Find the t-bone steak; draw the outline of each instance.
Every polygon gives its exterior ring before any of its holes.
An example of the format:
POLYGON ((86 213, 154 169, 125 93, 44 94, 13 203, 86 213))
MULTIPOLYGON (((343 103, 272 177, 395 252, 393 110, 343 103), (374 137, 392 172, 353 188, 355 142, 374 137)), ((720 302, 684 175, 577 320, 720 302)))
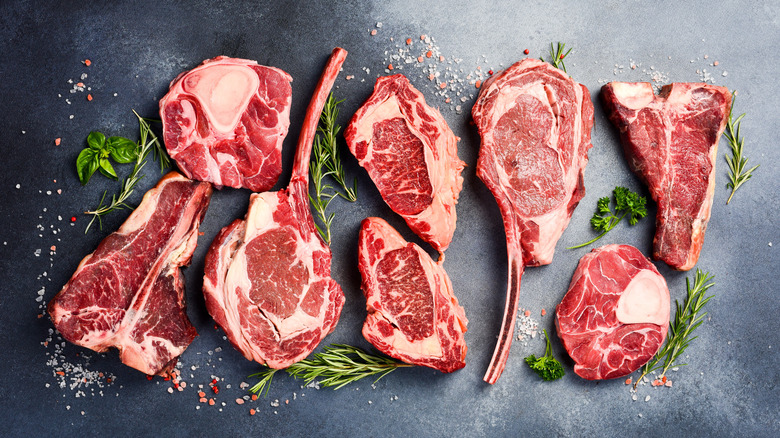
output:
POLYGON ((452 284, 441 264, 433 261, 429 255, 418 246, 405 240, 398 232, 382 219, 371 217, 363 220, 359 237, 359 267, 362 277, 362 288, 366 297, 368 314, 363 327, 363 336, 380 351, 408 363, 426 366, 445 372, 451 372, 464 367, 467 349, 464 338, 467 322, 464 311, 453 294, 452 284))
POLYGON ((197 335, 186 314, 184 283, 179 267, 188 265, 197 244, 198 227, 208 207, 212 190, 211 184, 191 181, 172 171, 160 180, 155 188, 146 193, 141 203, 118 230, 105 238, 93 253, 84 258, 69 281, 48 305, 48 311, 55 326, 66 340, 101 353, 112 347, 119 349, 122 362, 149 375, 167 375, 174 367, 178 358, 197 335))
POLYGON ((650 83, 611 82, 602 88, 602 94, 610 119, 620 132, 626 158, 634 172, 646 183, 657 206, 656 229, 654 240, 654 258, 665 262, 674 269, 689 270, 697 263, 711 211, 715 182, 715 166, 718 142, 725 128, 731 107, 731 96, 727 88, 699 83, 675 83, 662 87, 660 94, 656 96, 650 83))
POLYGON ((284 190, 251 195, 249 208, 244 220, 237 220, 220 232, 213 242, 206 256, 203 288, 207 309, 233 345, 247 358, 276 369, 284 368, 305 358, 336 325, 345 299, 341 288, 331 277, 331 251, 318 234, 310 209, 308 194, 309 161, 315 133, 324 104, 346 55, 346 50, 337 48, 333 52, 323 72, 306 113, 298 144, 289 187, 284 190))
POLYGON ((457 138, 450 129, 439 111, 427 105, 423 95, 411 85, 405 76, 399 74, 377 79, 373 93, 353 117, 344 134, 349 148, 371 177, 388 206, 395 212, 402 216, 413 231, 440 252, 446 250, 452 239, 456 224, 456 204, 462 187, 463 179, 460 175, 466 164, 457 157, 457 138))
POLYGON ((220 56, 203 62, 200 66, 181 74, 172 81, 169 92, 159 101, 165 145, 170 155, 186 175, 194 179, 211 182, 219 187, 247 188, 256 192, 267 191, 275 185, 282 170, 281 155, 282 143, 288 132, 291 97, 290 75, 277 68, 259 65, 254 61, 220 56))
POLYGON ((593 107, 588 89, 570 78, 566 73, 538 60, 527 58, 488 79, 483 85, 471 113, 482 139, 476 173, 494 195, 502 215, 507 242, 508 262, 508 280, 505 310, 498 342, 484 380, 493 384, 503 371, 510 349, 516 317, 521 278, 525 267, 548 264, 552 261, 555 245, 568 224, 573 211, 584 194, 583 173, 588 160, 587 153, 591 146, 590 135, 593 124, 593 107))
POLYGON ((556 323, 558 334, 565 348, 575 363, 573 371, 581 377, 589 380, 617 378, 630 374, 638 369, 652 358, 661 346, 667 334, 670 312, 670 296, 665 280, 650 261, 637 249, 628 245, 608 245, 596 249, 582 257, 572 278, 568 291, 556 310, 556 323))

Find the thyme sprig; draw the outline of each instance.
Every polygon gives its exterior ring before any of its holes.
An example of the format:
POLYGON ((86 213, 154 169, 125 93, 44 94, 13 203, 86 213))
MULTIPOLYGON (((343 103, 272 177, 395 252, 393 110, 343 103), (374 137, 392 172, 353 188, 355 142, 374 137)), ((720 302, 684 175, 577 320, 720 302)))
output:
POLYGON ((123 179, 119 193, 112 196, 110 203, 104 205, 108 191, 104 191, 103 195, 97 208, 84 212, 92 217, 85 230, 85 235, 96 220, 102 230, 102 217, 116 210, 127 208, 132 209, 126 202, 133 192, 136 185, 143 177, 140 173, 146 163, 146 159, 150 152, 153 152, 155 158, 159 159, 161 164, 161 173, 165 168, 170 166, 170 160, 167 155, 164 147, 152 130, 150 126, 149 122, 154 120, 141 117, 138 113, 133 110, 139 122, 139 130, 140 138, 137 144, 139 150, 135 160, 134 167, 130 174, 123 179))
POLYGON ((727 200, 727 204, 730 202, 736 191, 741 185, 751 178, 753 171, 757 169, 760 165, 756 165, 749 169, 745 170, 748 158, 743 156, 744 139, 740 133, 741 121, 745 114, 741 114, 735 121, 733 118, 733 109, 736 93, 732 93, 732 105, 730 110, 728 122, 724 134, 729 143, 732 155, 730 156, 726 154, 725 158, 729 167, 729 181, 726 186, 732 189, 731 193, 727 200))
POLYGON ((310 163, 310 172, 313 183, 313 194, 309 193, 309 199, 319 221, 315 221, 316 228, 328 245, 331 243, 331 227, 335 214, 326 212, 327 208, 337 195, 352 203, 356 200, 357 180, 355 178, 353 187, 347 187, 345 174, 338 150, 337 135, 341 128, 336 122, 338 115, 338 106, 343 100, 336 101, 331 92, 322 112, 313 147, 312 161, 310 163), (324 181, 327 176, 331 178, 339 185, 340 191, 324 181))
MULTIPOLYGON (((551 60, 549 61, 553 66, 562 70, 566 73, 566 67, 564 61, 564 59, 568 56, 572 49, 565 50, 566 43, 557 42, 557 47, 550 42, 550 54, 551 60)), ((539 60, 545 61, 541 56, 539 60)))
POLYGON ((634 384, 635 390, 638 383, 648 374, 661 370, 659 375, 664 376, 672 366, 683 366, 688 364, 676 364, 677 360, 697 336, 692 336, 693 331, 700 326, 706 313, 702 313, 702 308, 714 295, 706 295, 707 290, 715 284, 711 281, 715 278, 708 272, 697 269, 695 275, 693 285, 690 284, 690 279, 686 278, 687 295, 683 303, 676 300, 676 310, 674 320, 671 321, 669 332, 666 342, 662 349, 644 366, 641 374, 634 384))
MULTIPOLYGON (((334 390, 369 376, 378 376, 374 383, 397 368, 414 366, 387 357, 370 354, 360 348, 341 344, 332 344, 325 347, 321 353, 314 354, 313 358, 300 361, 284 369, 291 377, 303 379, 306 385, 317 379, 319 384, 324 387, 333 387, 334 390)), ((259 377, 260 381, 249 389, 253 393, 267 393, 274 374, 280 370, 265 368, 264 370, 249 376, 250 378, 259 377)))

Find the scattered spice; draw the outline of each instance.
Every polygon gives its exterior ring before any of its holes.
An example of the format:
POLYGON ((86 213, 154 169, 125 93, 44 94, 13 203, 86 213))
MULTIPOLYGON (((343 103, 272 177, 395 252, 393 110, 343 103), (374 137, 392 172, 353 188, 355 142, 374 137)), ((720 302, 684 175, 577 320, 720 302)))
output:
POLYGON ((420 40, 423 41, 425 40, 427 36, 423 34, 423 35, 420 36, 420 40))
POLYGON ((389 70, 393 70, 394 68, 392 64, 388 64, 387 69, 389 70))
POLYGON ((441 89, 445 89, 447 87, 447 83, 445 82, 443 82, 439 84, 439 86, 441 89))
POLYGON ((373 30, 372 29, 370 33, 371 35, 372 36, 373 36, 377 35, 377 31, 378 30, 374 29, 373 30))
POLYGON ((253 408, 249 410, 250 415, 254 416, 256 414, 256 410, 253 408))
POLYGON ((523 53, 526 55, 530 54, 530 50, 529 49, 525 49, 523 53))
POLYGON ((545 316, 547 312, 546 313, 546 309, 543 308, 541 311, 541 315, 544 316, 545 316))
POLYGON ((61 144, 61 137, 60 139, 59 137, 55 139, 54 142, 55 145, 58 146, 61 144))
POLYGON ((482 83, 482 81, 481 80, 477 80, 475 83, 475 88, 479 89, 481 87, 482 83))
POLYGON ((92 95, 90 94, 87 95, 87 100, 90 101, 94 100, 93 99, 92 95))
POLYGON ((625 382, 626 385, 630 385, 632 382, 632 378, 630 377, 626 379, 625 382))
POLYGON ((72 221, 70 222, 76 222, 77 218, 74 216, 72 216, 70 220, 72 221))
POLYGON ((407 45, 411 45, 412 44, 412 40, 411 38, 407 38, 406 43, 407 45))
POLYGON ((430 51, 427 51, 425 56, 428 58, 431 58, 433 56, 433 52, 429 50, 430 51))
POLYGON ((88 67, 91 66, 92 63, 90 59, 86 59, 82 62, 88 67))

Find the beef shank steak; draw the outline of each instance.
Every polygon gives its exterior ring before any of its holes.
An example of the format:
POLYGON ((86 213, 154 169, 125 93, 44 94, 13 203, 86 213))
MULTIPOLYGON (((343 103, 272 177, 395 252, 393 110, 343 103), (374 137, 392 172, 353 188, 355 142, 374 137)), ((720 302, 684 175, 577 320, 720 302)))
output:
POLYGON ((343 290, 331 277, 331 251, 318 234, 310 209, 308 194, 308 170, 314 136, 325 101, 346 56, 346 50, 337 48, 333 52, 323 73, 307 110, 297 148, 291 181, 287 189, 251 195, 249 208, 244 220, 237 220, 222 230, 214 240, 206 256, 203 290, 207 309, 233 345, 248 359, 278 369, 284 368, 307 357, 325 336, 335 328, 344 302, 343 290))
POLYGON ((170 155, 186 175, 194 179, 211 182, 219 187, 247 188, 256 192, 267 191, 275 185, 282 170, 281 155, 282 143, 288 132, 291 97, 290 75, 277 68, 259 65, 254 61, 220 56, 205 61, 199 66, 178 76, 170 85, 169 91, 159 102, 165 145, 170 155))
POLYGON ((359 267, 362 278, 362 288, 367 301, 368 314, 363 327, 363 336, 378 349, 384 353, 408 363, 426 366, 445 372, 450 372, 463 368, 467 349, 464 338, 467 322, 463 308, 459 305, 448 276, 440 263, 434 262, 427 253, 418 246, 405 240, 398 232, 382 219, 371 217, 363 220, 359 237, 359 267))
POLYGON ((654 239, 654 258, 663 261, 674 269, 688 270, 695 266, 699 256, 711 210, 715 184, 715 165, 718 143, 727 123, 731 105, 731 96, 727 88, 700 83, 674 83, 663 87, 659 95, 655 95, 650 83, 611 82, 602 87, 602 96, 611 121, 619 129, 625 154, 631 168, 647 185, 653 199, 657 203, 656 231, 654 239))
POLYGON ((584 194, 583 173, 588 160, 587 153, 591 146, 590 135, 593 124, 593 107, 588 89, 575 81, 562 71, 538 60, 527 58, 494 75, 484 83, 471 113, 482 139, 476 173, 494 195, 502 215, 507 242, 508 264, 507 298, 499 339, 485 379, 489 383, 495 383, 505 366, 513 336, 521 278, 525 267, 548 264, 552 261, 555 245, 568 224, 574 209, 584 194))
POLYGON ((439 111, 427 105, 423 95, 411 85, 405 76, 398 74, 377 79, 373 93, 354 115, 344 134, 349 148, 375 183, 383 199, 392 210, 403 217, 412 230, 441 253, 450 245, 456 225, 456 205, 463 182, 461 173, 466 164, 457 157, 457 138, 450 129, 439 111))
POLYGON ((665 280, 650 261, 637 249, 628 245, 608 245, 596 249, 582 257, 573 275, 568 291, 556 309, 556 328, 565 348, 575 363, 574 370, 580 377, 590 380, 618 378, 631 374, 651 359, 662 345, 668 331, 670 311, 670 296, 665 280))
POLYGON ((69 281, 48 305, 48 311, 55 326, 67 341, 102 353, 112 347, 119 349, 122 362, 149 375, 170 373, 181 355, 197 334, 186 314, 184 283, 179 267, 188 265, 197 244, 198 228, 209 204, 212 189, 210 184, 191 181, 172 171, 160 180, 155 188, 146 193, 141 203, 117 231, 104 238, 95 251, 84 258, 69 281))

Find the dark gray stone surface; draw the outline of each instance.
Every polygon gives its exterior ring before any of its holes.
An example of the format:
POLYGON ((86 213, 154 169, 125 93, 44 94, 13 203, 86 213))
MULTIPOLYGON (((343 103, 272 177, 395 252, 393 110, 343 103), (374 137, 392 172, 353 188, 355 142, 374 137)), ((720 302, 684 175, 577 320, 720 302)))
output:
MULTIPOLYGON (((2 323, 0 354, 0 412, 4 417, 3 435, 219 436, 224 435, 325 436, 777 436, 780 432, 778 305, 779 234, 777 127, 779 119, 776 72, 780 11, 777 1, 671 2, 609 1, 565 2, 315 2, 41 2, 5 1, 0 6, 0 76, 4 82, 0 107, 0 143, 7 172, 0 186, 0 319, 2 323), (374 385, 368 380, 338 390, 301 388, 302 382, 278 375, 267 398, 239 405, 234 400, 246 394, 238 385, 258 368, 241 357, 212 325, 200 293, 204 251, 219 229, 246 212, 247 191, 226 189, 215 193, 191 267, 185 270, 189 315, 201 334, 181 358, 186 389, 169 395, 170 382, 148 378, 118 362, 115 351, 101 356, 54 338, 45 346, 52 325, 41 307, 63 286, 84 256, 127 217, 127 211, 107 215, 102 229, 83 234, 88 219, 81 212, 96 205, 104 189, 113 194, 119 184, 97 175, 86 188, 79 185, 73 164, 91 129, 136 138, 133 109, 152 118, 171 78, 217 54, 244 57, 284 69, 294 77, 290 135, 284 144, 285 170, 277 187, 286 185, 304 110, 329 51, 338 44, 350 52, 334 93, 345 100, 339 117, 342 126, 371 92, 374 78, 392 61, 440 109, 460 140, 459 156, 467 162, 457 231, 444 263, 469 319, 467 368, 448 376, 422 368, 396 371, 374 385), (635 402, 623 381, 588 382, 577 377, 557 338, 553 348, 568 372, 560 382, 542 382, 522 363, 523 356, 544 351, 540 337, 513 346, 505 372, 494 387, 481 382, 493 349, 504 303, 506 256, 500 216, 492 196, 474 174, 480 138, 468 121, 477 88, 466 83, 452 83, 449 105, 421 67, 388 58, 412 38, 414 59, 421 48, 420 34, 430 35, 450 64, 424 60, 447 78, 501 69, 525 56, 546 56, 549 42, 564 41, 574 49, 566 63, 570 75, 590 88, 597 109, 592 148, 585 178, 587 193, 560 242, 552 265, 526 270, 519 302, 543 328, 554 331, 553 310, 564 294, 578 259, 590 249, 564 249, 592 237, 588 222, 597 201, 617 184, 648 192, 628 169, 615 134, 598 100, 599 87, 610 80, 700 81, 707 77, 738 92, 735 113, 748 113, 743 123, 747 157, 761 167, 727 207, 726 141, 720 143, 714 207, 698 267, 715 274, 714 298, 679 371, 671 373, 673 388, 640 387, 635 402), (77 383, 81 373, 70 368, 64 377, 54 373, 65 365, 105 375, 89 386, 77 383), (198 403, 198 384, 217 401, 214 407, 198 403), (221 379, 216 397, 206 387, 214 375, 221 379), (70 93, 71 81, 84 83, 91 91, 70 93)), ((363 216, 380 215, 416 242, 404 223, 384 205, 364 171, 347 154, 346 169, 359 180, 359 201, 353 205, 335 200, 333 273, 348 297, 338 328, 325 341, 369 346, 359 333, 365 313, 356 258, 357 229, 363 216)), ((634 227, 620 225, 600 243, 628 243, 650 253, 654 221, 647 218, 634 227)), ((658 263, 675 300, 684 298, 686 273, 675 272, 658 263)), ((131 201, 135 203, 160 175, 151 164, 131 201)))

